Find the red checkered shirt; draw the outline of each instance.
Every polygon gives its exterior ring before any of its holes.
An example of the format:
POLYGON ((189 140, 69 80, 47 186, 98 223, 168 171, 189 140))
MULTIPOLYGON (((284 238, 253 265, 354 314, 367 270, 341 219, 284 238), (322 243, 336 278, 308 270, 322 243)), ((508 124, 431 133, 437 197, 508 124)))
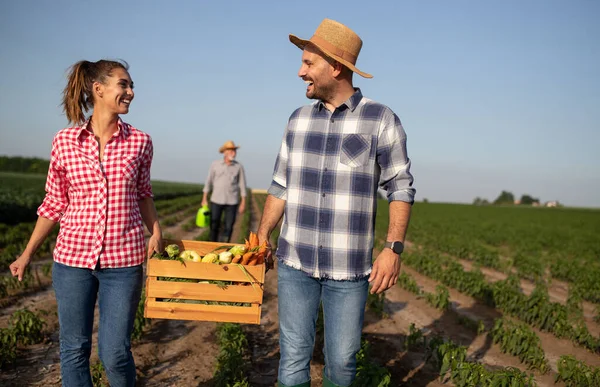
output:
POLYGON ((61 223, 53 255, 56 262, 73 267, 94 269, 99 259, 101 268, 120 268, 142 264, 145 257, 145 245, 143 224, 139 207, 139 199, 153 197, 150 179, 150 170, 153 154, 153 146, 150 136, 119 120, 117 131, 105 145, 102 162, 99 161, 99 146, 93 134, 87 127, 89 121, 82 126, 63 129, 54 137, 49 170, 46 183, 46 195, 37 215, 61 223))

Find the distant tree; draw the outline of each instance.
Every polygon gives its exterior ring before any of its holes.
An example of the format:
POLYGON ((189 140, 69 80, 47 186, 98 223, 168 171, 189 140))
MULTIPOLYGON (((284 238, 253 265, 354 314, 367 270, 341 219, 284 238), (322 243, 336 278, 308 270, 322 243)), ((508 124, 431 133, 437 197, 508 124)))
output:
POLYGON ((515 201, 514 196, 511 192, 506 191, 502 191, 500 195, 495 199, 494 204, 514 204, 515 201))
POLYGON ((423 203, 429 203, 429 200, 426 198, 424 198, 423 201, 423 203))
POLYGON ((539 199, 538 199, 526 194, 523 194, 520 200, 520 204, 523 205, 533 205, 534 203, 538 203, 539 205, 539 199))
POLYGON ((480 198, 481 197, 476 197, 473 202, 473 205, 488 205, 489 203, 490 202, 486 199, 480 198))

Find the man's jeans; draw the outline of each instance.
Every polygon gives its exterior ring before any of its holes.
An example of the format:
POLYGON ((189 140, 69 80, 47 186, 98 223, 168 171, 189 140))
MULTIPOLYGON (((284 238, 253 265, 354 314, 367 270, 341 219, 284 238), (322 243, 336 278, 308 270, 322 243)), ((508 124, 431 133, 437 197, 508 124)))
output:
POLYGON ((211 214, 210 237, 210 241, 221 242, 230 242, 230 240, 238 209, 238 205, 222 205, 211 202, 210 205, 211 214), (222 212, 224 212, 224 227, 222 236, 220 240, 218 238, 219 231, 221 224, 221 220, 222 212))
POLYGON ((141 265, 124 268, 94 270, 71 267, 54 262, 52 276, 58 306, 61 372, 63 387, 92 387, 89 363, 89 358, 91 353, 93 324, 95 304, 98 298, 99 308, 98 348, 100 358, 105 369, 108 380, 112 387, 135 386, 136 371, 133 357, 130 350, 131 346, 130 341, 136 310, 141 296, 143 269, 141 265))
POLYGON ((325 362, 324 374, 332 382, 340 386, 349 386, 354 380, 356 373, 356 361, 355 357, 361 346, 361 337, 368 286, 367 278, 349 281, 341 281, 311 278, 305 273, 280 263, 278 267, 278 308, 280 331, 280 361, 278 378, 279 382, 287 386, 292 386, 308 382, 310 378, 310 362, 315 342, 316 322, 321 301, 323 306, 325 333, 325 344, 324 348, 325 362))

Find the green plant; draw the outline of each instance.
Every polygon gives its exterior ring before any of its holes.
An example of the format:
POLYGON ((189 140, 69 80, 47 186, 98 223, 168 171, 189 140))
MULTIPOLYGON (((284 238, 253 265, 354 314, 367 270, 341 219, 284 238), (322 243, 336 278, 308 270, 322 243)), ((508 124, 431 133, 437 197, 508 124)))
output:
POLYGON ((556 376, 555 382, 564 382, 567 387, 587 387, 600 386, 600 368, 592 368, 570 355, 561 356, 557 364, 558 368, 558 372, 556 376))
POLYGON ((391 386, 391 375, 388 369, 377 364, 371 359, 369 345, 368 341, 363 339, 361 343, 361 348, 356 357, 357 371, 355 380, 352 386, 361 387, 387 387, 391 386))
POLYGON ((502 351, 518 357, 524 363, 528 364, 530 368, 536 369, 543 373, 547 372, 549 366, 542 348, 540 340, 536 333, 528 326, 522 323, 516 323, 504 318, 497 319, 491 332, 494 343, 499 344, 502 351))
POLYGON ((416 295, 420 295, 422 292, 420 288, 414 279, 411 275, 405 272, 401 272, 398 278, 398 285, 404 289, 416 295))
POLYGON ((14 364, 16 357, 17 336, 13 330, 8 328, 0 329, 0 368, 4 368, 8 365, 14 364))
POLYGON ((385 293, 375 294, 371 294, 369 291, 367 298, 367 308, 375 314, 379 318, 385 318, 388 316, 384 309, 385 305, 385 293))
POLYGON ((424 342, 424 338, 423 334, 421 330, 416 328, 414 323, 411 323, 409 327, 409 334, 406 339, 405 344, 407 350, 410 350, 418 345, 420 341, 424 342))
POLYGON ((217 330, 218 341, 220 348, 220 352, 217 358, 217 366, 214 376, 214 382, 216 387, 251 387, 247 377, 248 367, 247 351, 248 345, 248 341, 239 324, 224 323, 218 325, 217 330))
POLYGON ((94 364, 90 366, 91 377, 92 379, 92 383, 94 387, 107 387, 108 385, 109 384, 105 383, 106 379, 104 367, 100 361, 99 361, 94 364))
POLYGON ((439 345, 435 354, 436 363, 439 367, 441 379, 448 376, 455 386, 460 387, 485 386, 507 386, 532 387, 537 385, 532 375, 528 375, 515 368, 510 367, 493 371, 489 371, 480 363, 466 361, 466 347, 457 345, 450 341, 439 345))
POLYGON ((435 293, 425 293, 426 301, 434 307, 438 309, 446 310, 450 308, 449 291, 445 286, 441 285, 437 285, 435 293))
POLYGON ((14 333, 17 339, 17 341, 25 345, 40 343, 44 338, 42 330, 45 325, 45 321, 39 317, 36 313, 32 312, 27 309, 24 309, 14 312, 10 319, 10 328, 14 333))
POLYGON ((8 295, 8 291, 6 286, 4 282, 5 281, 0 281, 0 298, 5 297, 8 295))

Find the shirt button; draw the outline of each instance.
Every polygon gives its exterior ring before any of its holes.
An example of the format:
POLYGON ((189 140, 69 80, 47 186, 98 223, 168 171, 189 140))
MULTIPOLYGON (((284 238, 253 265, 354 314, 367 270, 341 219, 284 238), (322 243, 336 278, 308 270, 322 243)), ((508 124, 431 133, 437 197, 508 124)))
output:
POLYGON ((332 123, 334 123, 334 118, 331 118, 330 121, 332 123))
POLYGON ((324 193, 323 192, 322 197, 325 197, 327 195, 324 193))
POLYGON ((328 168, 324 168, 324 171, 327 172, 328 170, 328 168))
POLYGON ((323 246, 321 245, 319 245, 319 249, 323 249, 323 246))

